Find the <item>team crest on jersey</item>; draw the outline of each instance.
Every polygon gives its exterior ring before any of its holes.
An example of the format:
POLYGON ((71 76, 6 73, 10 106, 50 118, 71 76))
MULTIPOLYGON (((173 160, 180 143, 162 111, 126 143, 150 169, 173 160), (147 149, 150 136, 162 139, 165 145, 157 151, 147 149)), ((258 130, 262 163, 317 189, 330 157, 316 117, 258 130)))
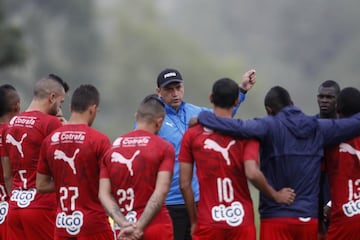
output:
POLYGON ((66 213, 62 212, 61 212, 57 214, 56 223, 56 227, 59 228, 63 228, 67 230, 65 231, 71 235, 75 235, 79 233, 83 224, 83 213, 80 211, 75 211, 70 215, 66 215, 66 213))
POLYGON ((234 140, 230 141, 226 147, 223 147, 219 144, 213 140, 208 138, 208 139, 205 140, 204 145, 204 149, 208 149, 213 150, 217 152, 221 153, 221 154, 225 160, 227 165, 230 166, 231 164, 230 158, 229 155, 229 151, 230 147, 236 143, 236 141, 234 140))
POLYGON ((31 189, 27 190, 15 189, 17 190, 13 190, 12 193, 10 200, 13 201, 17 202, 17 206, 21 208, 25 208, 29 206, 31 202, 35 199, 36 191, 35 189, 31 189))
POLYGON ((4 201, 2 202, 0 202, 0 224, 3 224, 5 220, 8 213, 8 209, 9 207, 8 202, 4 201))
POLYGON ((226 207, 225 205, 221 204, 219 206, 215 206, 213 207, 211 212, 212 216, 212 219, 217 222, 224 221, 230 226, 233 227, 239 226, 243 221, 243 218, 245 214, 244 211, 243 207, 241 203, 236 201, 237 202, 232 202, 231 206, 226 207))

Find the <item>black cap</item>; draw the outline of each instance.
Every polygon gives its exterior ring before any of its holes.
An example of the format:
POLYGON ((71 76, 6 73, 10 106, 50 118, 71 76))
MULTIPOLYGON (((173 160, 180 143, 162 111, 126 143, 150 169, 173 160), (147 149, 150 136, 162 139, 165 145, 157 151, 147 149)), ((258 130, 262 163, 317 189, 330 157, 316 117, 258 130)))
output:
POLYGON ((180 72, 174 69, 165 69, 158 75, 157 82, 157 86, 160 87, 164 87, 169 84, 174 82, 178 82, 180 83, 184 82, 180 73, 180 72))

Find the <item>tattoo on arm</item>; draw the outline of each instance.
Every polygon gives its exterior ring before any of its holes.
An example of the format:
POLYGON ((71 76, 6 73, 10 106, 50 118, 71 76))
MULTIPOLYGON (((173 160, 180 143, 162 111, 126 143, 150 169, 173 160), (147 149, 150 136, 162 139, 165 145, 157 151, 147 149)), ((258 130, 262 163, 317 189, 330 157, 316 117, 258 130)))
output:
POLYGON ((143 229, 148 225, 153 218, 158 212, 162 206, 163 202, 157 195, 156 193, 153 193, 147 203, 143 213, 142 214, 137 224, 137 225, 143 229))

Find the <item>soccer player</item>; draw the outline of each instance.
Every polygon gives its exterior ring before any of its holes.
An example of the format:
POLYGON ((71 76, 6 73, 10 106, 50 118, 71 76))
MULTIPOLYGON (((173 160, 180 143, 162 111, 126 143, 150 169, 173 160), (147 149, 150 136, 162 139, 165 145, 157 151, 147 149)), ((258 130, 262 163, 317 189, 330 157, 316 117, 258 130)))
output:
MULTIPOLYGON (((240 140, 215 132, 200 125, 198 125, 187 130, 184 135, 179 156, 180 166, 180 184, 192 225, 192 239, 220 239, 256 239, 256 231, 255 227, 252 201, 248 187, 247 179, 268 197, 281 204, 291 204, 294 199, 295 195, 292 189, 286 188, 276 192, 267 182, 258 165, 259 142, 255 140, 240 140), (200 188, 200 199, 196 210, 193 191, 191 185, 194 164, 196 164, 196 173, 198 177, 200 188)), ((223 78, 214 83, 210 100, 213 104, 214 115, 231 118, 233 109, 239 102, 238 96, 239 88, 235 81, 228 78, 223 78)))
MULTIPOLYGON (((346 240, 359 239, 360 217, 360 210, 359 206, 360 200, 360 191, 358 184, 360 177, 360 136, 357 137, 342 143, 334 147, 327 149, 325 156, 325 164, 329 179, 332 204, 331 211, 331 222, 328 233, 327 239, 332 240, 346 240)), ((342 89, 338 97, 337 110, 340 118, 347 117, 360 112, 360 91, 355 88, 350 87, 342 89)))
POLYGON ((319 108, 319 112, 318 117, 321 118, 327 118, 332 119, 337 118, 336 105, 337 101, 337 97, 340 91, 340 87, 338 83, 336 81, 332 80, 327 80, 320 84, 318 91, 317 100, 319 108))
POLYGON ((36 82, 34 89, 34 96, 27 110, 17 115, 11 119, 8 126, 3 133, 4 153, 2 161, 5 182, 8 193, 10 193, 9 212, 7 217, 8 235, 7 239, 52 239, 54 230, 55 218, 55 206, 56 208, 55 194, 38 194, 36 190, 36 169, 38 161, 40 148, 43 139, 54 130, 61 126, 60 122, 55 116, 64 100, 68 85, 59 77, 53 74, 51 74, 46 77, 36 82))
POLYGON ((37 171, 36 187, 39 193, 56 192, 57 210, 56 217, 55 240, 62 240, 71 239, 92 240, 113 239, 113 233, 110 227, 107 216, 98 198, 100 166, 100 161, 102 157, 111 145, 108 137, 94 129, 91 126, 99 109, 100 97, 98 90, 92 85, 81 85, 74 91, 71 101, 71 115, 68 123, 57 129, 48 136, 44 141, 41 147, 40 156, 37 171))
MULTIPOLYGON (((166 199, 166 204, 173 222, 175 240, 190 240, 190 223, 189 218, 182 194, 181 193, 179 183, 179 165, 178 156, 179 154, 181 141, 184 133, 188 127, 189 121, 192 117, 196 116, 203 110, 207 108, 197 106, 183 100, 184 94, 184 81, 180 72, 175 69, 168 68, 159 73, 157 80, 157 85, 156 92, 165 105, 165 118, 158 135, 169 142, 174 146, 176 154, 173 177, 168 195, 166 199)), ((255 70, 251 69, 245 73, 239 86, 241 91, 239 95, 241 102, 245 99, 245 93, 252 88, 256 81, 256 77, 255 70)), ((199 201, 199 188, 196 176, 194 175, 192 182, 192 186, 194 190, 195 197, 195 201, 199 201)), ((234 115, 239 106, 239 104, 234 111, 234 115)))
POLYGON ((218 117, 210 112, 202 112, 199 116, 199 122, 209 128, 238 137, 254 137, 261 141, 260 167, 270 185, 275 189, 286 187, 294 189, 296 196, 295 200, 289 207, 276 203, 263 194, 260 195, 260 215, 261 219, 260 240, 285 239, 317 239, 318 227, 318 204, 320 165, 324 152, 323 148, 328 145, 335 144, 360 134, 360 113, 348 119, 319 119, 315 116, 307 116, 298 108, 294 106, 289 94, 284 88, 277 86, 270 89, 265 97, 265 108, 269 116, 245 121, 238 119, 234 119, 218 117))
MULTIPOLYGON (((318 90, 317 101, 319 109, 319 112, 316 117, 323 118, 333 119, 337 118, 337 114, 336 109, 337 98, 340 92, 340 86, 336 81, 332 80, 326 80, 320 84, 318 90)), ((319 240, 326 240, 327 229, 329 225, 329 220, 327 217, 330 210, 329 206, 327 204, 330 200, 330 192, 328 178, 327 174, 322 165, 320 178, 319 211, 318 217, 319 219, 319 240)))
POLYGON ((150 95, 143 100, 136 113, 136 127, 133 131, 121 136, 114 141, 112 149, 108 151, 103 159, 103 165, 101 169, 100 182, 99 197, 103 205, 109 214, 122 229, 119 235, 120 239, 146 239, 169 240, 173 239, 173 228, 170 216, 164 202, 170 186, 172 175, 175 155, 173 146, 161 138, 156 135, 161 127, 165 113, 163 104, 156 95, 150 95))
MULTIPOLYGON (((8 84, 0 85, 0 157, 2 157, 2 150, 3 146, 2 137, 2 133, 7 126, 12 117, 19 113, 20 109, 20 98, 16 90, 12 85, 8 84)), ((3 171, 1 163, 0 165, 0 239, 6 239, 6 222, 5 222, 8 211, 8 197, 3 176, 3 171)))

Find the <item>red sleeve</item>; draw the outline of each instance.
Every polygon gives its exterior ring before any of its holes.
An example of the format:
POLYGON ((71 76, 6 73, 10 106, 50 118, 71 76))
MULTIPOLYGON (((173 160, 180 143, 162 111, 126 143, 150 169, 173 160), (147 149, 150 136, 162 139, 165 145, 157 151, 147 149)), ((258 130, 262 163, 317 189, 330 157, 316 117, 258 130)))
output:
POLYGON ((103 156, 100 161, 100 178, 109 178, 109 175, 107 167, 107 163, 111 161, 111 152, 113 152, 109 149, 103 156))
POLYGON ((189 130, 187 131, 186 131, 182 139, 179 155, 179 162, 189 163, 193 163, 194 162, 192 153, 191 148, 191 141, 192 143, 191 136, 191 131, 189 130))
POLYGON ((5 142, 4 135, 5 129, 4 131, 5 127, 2 125, 0 125, 0 158, 4 156, 5 156, 4 150, 3 150, 5 142))
POLYGON ((8 155, 7 149, 6 146, 6 131, 8 124, 4 125, 6 126, 2 126, 0 136, 1 136, 0 153, 0 158, 3 157, 7 157, 8 155))
POLYGON ((47 144, 48 136, 42 143, 41 145, 39 157, 37 168, 37 172, 38 172, 45 175, 51 176, 52 174, 47 157, 47 152, 48 146, 47 144))
POLYGON ((249 160, 254 160, 257 162, 259 162, 259 151, 260 145, 259 141, 251 139, 249 140, 243 140, 245 141, 244 144, 244 161, 249 160))
MULTIPOLYGON (((164 149, 163 162, 162 160, 161 164, 159 168, 159 171, 167 171, 173 173, 175 158, 175 152, 174 148, 170 143, 166 142, 166 146, 164 149)), ((163 141, 165 141, 164 139, 163 141)))
POLYGON ((99 162, 100 166, 101 166, 101 160, 105 154, 111 147, 111 143, 109 139, 106 135, 102 134, 101 133, 98 137, 101 139, 98 142, 98 149, 97 154, 98 154, 97 158, 99 162))

